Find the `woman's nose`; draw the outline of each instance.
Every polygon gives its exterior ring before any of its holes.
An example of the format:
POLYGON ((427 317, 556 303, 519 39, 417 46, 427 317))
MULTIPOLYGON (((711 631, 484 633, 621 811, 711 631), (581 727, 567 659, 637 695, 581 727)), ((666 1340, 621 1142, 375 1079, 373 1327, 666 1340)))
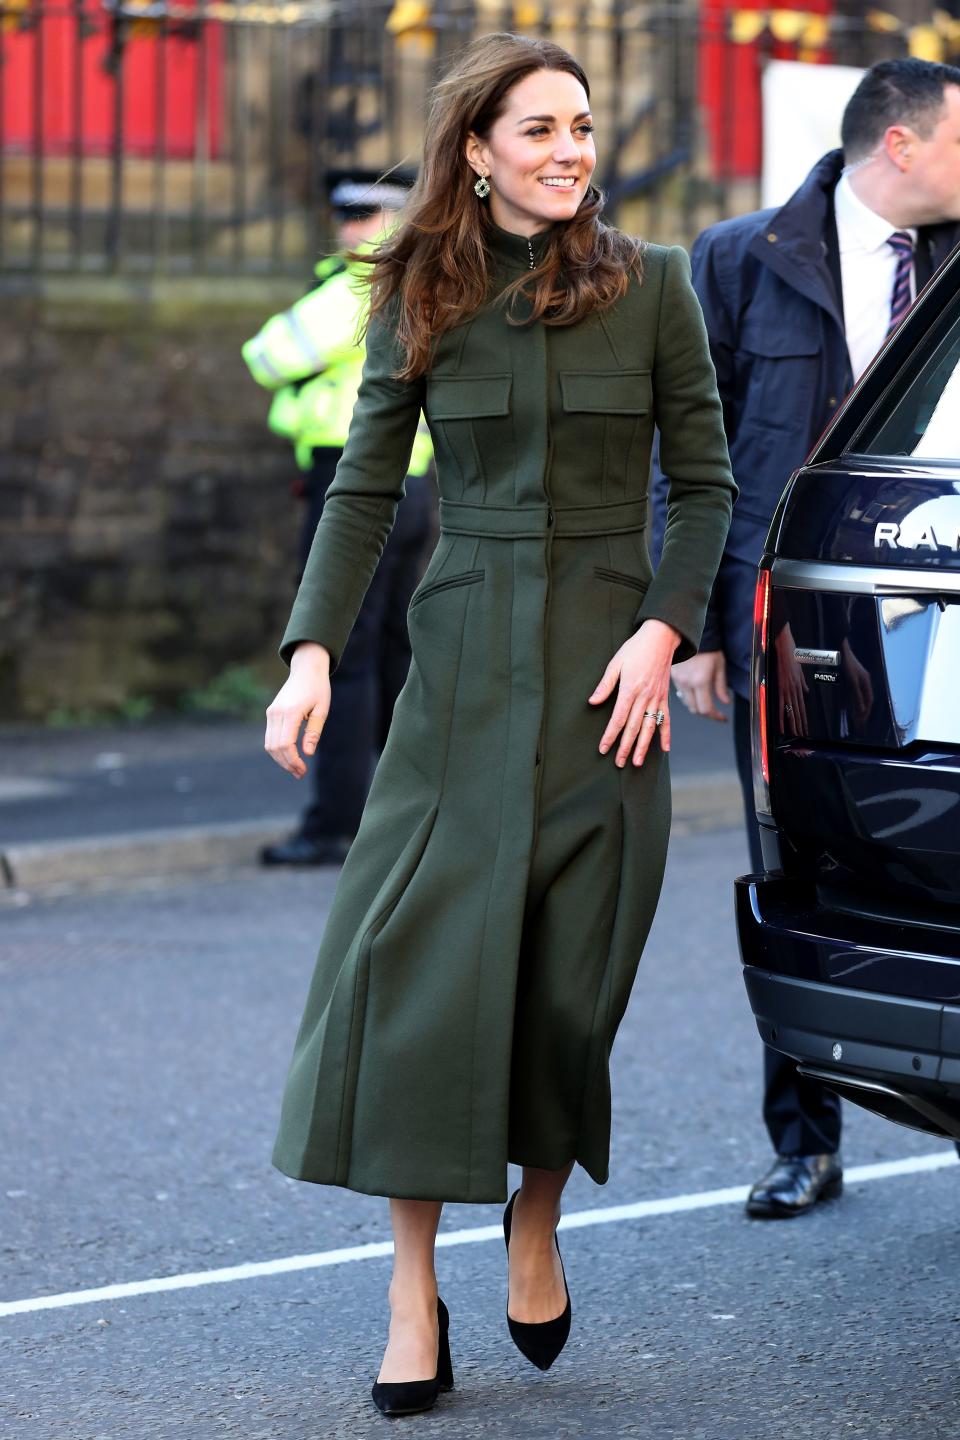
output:
POLYGON ((565 163, 570 164, 578 162, 580 158, 580 151, 572 135, 562 135, 558 138, 552 157, 556 163, 565 163))

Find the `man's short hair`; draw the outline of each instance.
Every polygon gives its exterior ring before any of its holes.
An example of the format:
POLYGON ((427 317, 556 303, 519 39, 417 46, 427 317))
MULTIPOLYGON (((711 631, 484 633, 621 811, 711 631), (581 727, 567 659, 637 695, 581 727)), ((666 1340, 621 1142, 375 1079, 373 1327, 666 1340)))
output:
POLYGON ((880 144, 887 129, 893 125, 908 125, 923 139, 928 139, 942 116, 944 105, 944 88, 949 85, 960 87, 960 67, 913 58, 903 58, 876 63, 867 70, 844 110, 841 127, 841 141, 847 163, 869 156, 880 144))

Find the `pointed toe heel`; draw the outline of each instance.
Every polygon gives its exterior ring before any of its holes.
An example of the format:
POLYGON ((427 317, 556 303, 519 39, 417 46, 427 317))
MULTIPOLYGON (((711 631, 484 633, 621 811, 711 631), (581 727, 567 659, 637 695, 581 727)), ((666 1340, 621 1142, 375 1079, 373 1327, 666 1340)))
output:
POLYGON ((373 1401, 380 1413, 389 1418, 416 1414, 432 1409, 440 1393, 452 1391, 454 1382, 449 1343, 449 1315, 443 1300, 438 1298, 438 1315, 439 1329, 437 1371, 433 1379, 404 1382, 374 1382, 371 1393, 373 1401))
POLYGON ((569 1336, 571 1324, 571 1306, 568 1298, 566 1308, 562 1315, 553 1320, 539 1324, 519 1322, 507 1317, 509 1333, 515 1345, 528 1361, 542 1371, 548 1371, 563 1349, 569 1336))
MULTIPOLYGON (((572 1306, 564 1271, 564 1284, 566 1296, 566 1305, 561 1315, 549 1321, 538 1323, 517 1322, 507 1312, 507 1325, 513 1343, 529 1362, 542 1371, 550 1368, 567 1343, 571 1328, 572 1306)), ((513 1206, 518 1192, 513 1193, 503 1215, 504 1238, 508 1254, 511 1235, 513 1206)), ((557 1240, 554 1236, 562 1272, 564 1267, 557 1240)))

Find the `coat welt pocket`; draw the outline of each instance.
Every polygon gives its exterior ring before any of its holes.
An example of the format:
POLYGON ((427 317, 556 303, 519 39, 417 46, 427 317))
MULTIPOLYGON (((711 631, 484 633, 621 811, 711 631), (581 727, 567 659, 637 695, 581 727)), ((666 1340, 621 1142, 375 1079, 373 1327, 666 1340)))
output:
POLYGON ((649 586, 649 579, 644 579, 611 569, 603 567, 595 567, 595 577, 601 580, 631 588, 641 593, 645 592, 649 586))
POLYGON ((429 419, 440 421, 505 416, 510 413, 512 374, 507 373, 498 375, 464 376, 430 376, 427 385, 426 410, 429 419))
POLYGON ((442 590, 458 588, 477 583, 484 579, 485 571, 481 569, 461 573, 456 575, 440 579, 429 584, 416 591, 410 602, 411 609, 430 596, 442 590))
POLYGON ((560 372, 560 380, 563 408, 566 413, 584 413, 642 415, 652 410, 652 381, 650 372, 617 370, 600 372, 560 372))

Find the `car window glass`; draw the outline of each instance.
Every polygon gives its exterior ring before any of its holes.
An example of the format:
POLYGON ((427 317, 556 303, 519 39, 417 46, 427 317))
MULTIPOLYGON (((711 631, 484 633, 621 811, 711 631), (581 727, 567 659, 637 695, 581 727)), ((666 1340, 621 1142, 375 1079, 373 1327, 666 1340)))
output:
POLYGON ((912 452, 916 456, 922 455, 937 458, 951 458, 960 457, 960 360, 949 375, 924 430, 912 452))
POLYGON ((929 459, 960 460, 960 316, 954 316, 951 324, 936 326, 938 332, 928 336, 919 353, 912 356, 903 374, 859 431, 850 447, 859 453, 892 456, 910 455, 929 459))

